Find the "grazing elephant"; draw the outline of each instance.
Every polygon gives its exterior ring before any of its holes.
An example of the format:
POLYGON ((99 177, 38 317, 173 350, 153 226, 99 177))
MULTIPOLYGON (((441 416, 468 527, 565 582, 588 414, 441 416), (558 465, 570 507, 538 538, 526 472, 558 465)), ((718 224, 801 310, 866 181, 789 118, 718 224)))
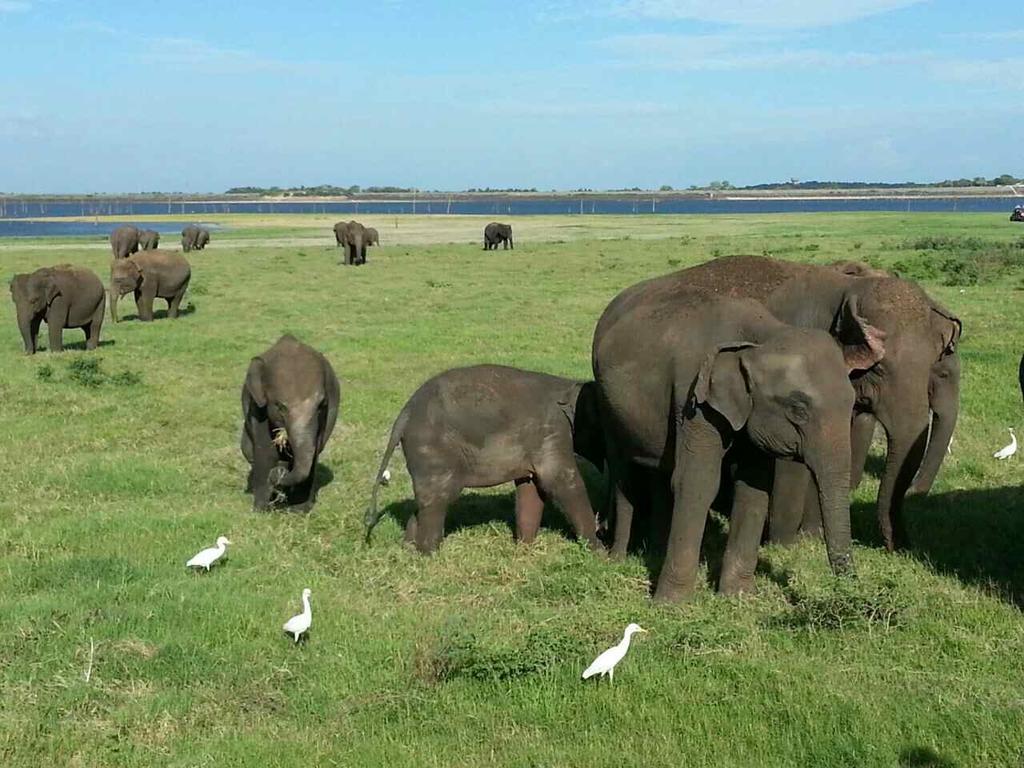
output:
POLYGON ((1010 216, 1010 221, 1015 222, 1024 222, 1024 209, 1019 206, 1016 206, 1010 216))
POLYGON ((379 245, 379 234, 377 228, 365 228, 366 240, 366 245, 368 246, 379 245))
POLYGON ((118 323, 117 306, 119 297, 133 291, 136 302, 138 318, 143 321, 153 321, 153 302, 155 298, 167 299, 168 305, 168 317, 176 318, 191 277, 190 263, 178 252, 155 250, 141 252, 123 260, 115 260, 111 266, 111 278, 109 290, 111 319, 118 323))
POLYGON ((158 248, 159 244, 159 233, 153 230, 146 229, 139 232, 139 243, 142 250, 154 250, 158 248))
MULTIPOLYGON (((673 285, 697 287, 726 295, 757 299, 778 319, 794 325, 825 330, 836 336, 836 323, 843 306, 855 300, 867 321, 884 334, 887 355, 882 362, 854 378, 857 413, 871 412, 886 430, 888 441, 887 458, 878 493, 877 514, 885 545, 890 551, 907 543, 902 511, 902 503, 924 455, 930 418, 928 392, 933 364, 955 351, 963 327, 959 319, 932 301, 919 286, 910 281, 888 277, 854 277, 839 273, 833 267, 796 263, 755 256, 723 257, 673 274, 673 285)), ((791 541, 800 527, 809 480, 805 467, 784 461, 776 463, 772 504, 771 535, 774 541, 791 541)))
POLYGON ((334 429, 340 406, 340 386, 332 366, 322 354, 290 335, 284 335, 267 351, 251 360, 241 392, 243 423, 241 450, 250 467, 247 490, 254 494, 254 509, 266 509, 272 504, 275 491, 283 488, 289 503, 304 511, 311 509, 316 500, 317 490, 315 475, 316 463, 334 429))
POLYGON ((405 538, 425 554, 435 551, 441 542, 448 507, 466 487, 489 487, 508 482, 516 482, 516 527, 519 540, 530 543, 538 531, 545 497, 556 500, 579 536, 595 549, 600 548, 594 514, 573 453, 578 453, 599 467, 603 466, 603 439, 600 433, 594 384, 497 365, 481 365, 448 370, 427 381, 411 396, 396 419, 373 486, 370 506, 365 518, 367 538, 382 514, 376 506, 380 480, 399 441, 413 482, 418 511, 408 522, 405 538))
POLYGON ((86 333, 86 349, 91 350, 98 348, 105 307, 105 292, 99 277, 91 270, 66 264, 39 269, 32 273, 15 275, 9 287, 16 307, 17 320, 27 355, 37 352, 37 341, 40 324, 45 320, 48 325, 50 351, 62 352, 62 329, 67 328, 80 328, 86 333))
POLYGON ((361 224, 353 220, 348 222, 338 222, 334 227, 337 245, 344 247, 343 265, 361 265, 366 263, 366 249, 368 237, 367 229, 361 224))
POLYGON ((665 563, 658 580, 655 598, 675 602, 694 590, 704 526, 709 509, 719 490, 723 460, 730 447, 750 446, 739 465, 731 529, 719 584, 720 592, 732 593, 752 588, 759 543, 767 514, 771 456, 802 462, 816 478, 824 516, 826 547, 834 573, 852 572, 849 507, 850 415, 855 399, 848 373, 867 369, 886 354, 880 332, 863 318, 856 298, 843 302, 833 321, 846 343, 842 348, 824 331, 792 327, 777 319, 759 302, 685 287, 675 273, 630 287, 611 301, 598 322, 593 339, 593 364, 608 458, 610 489, 615 495, 615 552, 625 552, 636 502, 642 501, 638 474, 666 499, 671 498, 672 516, 665 563))
POLYGON ((484 250, 496 250, 499 243, 503 243, 503 249, 514 248, 511 225, 496 222, 492 222, 485 226, 484 235, 484 250))
POLYGON ((138 252, 140 244, 140 232, 135 226, 125 225, 116 228, 110 235, 110 241, 113 253, 115 259, 121 259, 126 258, 132 254, 138 252))
POLYGON ((210 240, 210 235, 207 229, 193 225, 188 225, 182 231, 182 247, 184 252, 189 252, 193 250, 203 250, 210 240))

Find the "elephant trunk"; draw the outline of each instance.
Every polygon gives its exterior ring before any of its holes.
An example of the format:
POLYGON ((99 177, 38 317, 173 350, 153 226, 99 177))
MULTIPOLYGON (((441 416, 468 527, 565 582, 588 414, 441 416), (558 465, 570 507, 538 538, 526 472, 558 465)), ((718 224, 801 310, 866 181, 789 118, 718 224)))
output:
POLYGON ((32 337, 32 311, 28 308, 23 308, 19 305, 17 309, 17 318, 19 330, 23 339, 26 354, 34 354, 36 350, 34 341, 32 337))
POLYGON ((887 429, 887 457, 877 497, 877 514, 886 548, 891 551, 906 545, 906 534, 902 518, 903 500, 920 465, 927 439, 928 421, 926 412, 916 419, 907 419, 908 425, 900 428, 887 429))
POLYGON ((931 489, 949 447, 956 426, 959 410, 960 374, 959 359, 953 355, 949 360, 949 377, 933 383, 930 392, 930 404, 932 412, 931 428, 926 451, 916 478, 910 490, 910 494, 927 494, 931 489))
POLYGON ((316 454, 315 441, 315 410, 312 418, 301 420, 289 420, 287 431, 289 442, 293 456, 291 469, 274 484, 281 487, 290 487, 305 481, 313 471, 316 454))
POLYGON ((807 463, 817 486, 826 546, 829 562, 834 574, 839 575, 851 574, 854 570, 851 547, 851 530, 849 500, 850 478, 849 466, 850 448, 849 441, 841 438, 829 442, 830 447, 823 451, 813 451, 807 463))
POLYGON ((115 285, 111 284, 109 289, 110 311, 112 321, 116 323, 119 322, 117 311, 117 307, 120 296, 120 292, 115 285))

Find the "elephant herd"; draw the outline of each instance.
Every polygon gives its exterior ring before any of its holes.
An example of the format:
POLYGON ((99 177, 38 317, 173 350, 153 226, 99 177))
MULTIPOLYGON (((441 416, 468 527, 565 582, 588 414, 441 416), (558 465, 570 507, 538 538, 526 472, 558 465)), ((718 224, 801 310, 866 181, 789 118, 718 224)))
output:
MULTIPOLYGON (((110 236, 110 241, 113 253, 115 259, 123 259, 141 250, 153 250, 158 248, 160 236, 158 232, 129 225, 124 225, 115 229, 110 236)), ((203 250, 210 241, 210 234, 208 229, 194 225, 188 225, 182 231, 182 251, 189 252, 195 250, 203 250)))
MULTIPOLYGON (((657 600, 681 600, 695 589, 705 524, 711 507, 725 505, 731 520, 718 586, 727 595, 752 589, 761 540, 791 543, 801 531, 823 534, 830 566, 837 575, 852 572, 849 491, 859 481, 876 423, 883 427, 888 445, 875 508, 882 537, 890 552, 909 543, 902 505, 908 492, 928 492, 947 450, 959 409, 961 321, 915 283, 855 262, 813 265, 755 256, 731 255, 630 286, 613 298, 596 322, 591 349, 593 380, 583 381, 489 364, 447 370, 422 384, 398 413, 372 488, 365 520, 367 538, 381 516, 377 501, 391 455, 401 444, 418 508, 406 525, 405 539, 426 554, 440 546, 448 507, 464 489, 515 482, 515 525, 518 538, 528 542, 537 534, 545 501, 556 501, 582 541, 603 552, 599 531, 606 528, 612 555, 623 556, 642 536, 667 553, 654 590, 657 600), (606 474, 608 495, 595 516, 575 457, 583 457, 606 474)), ((250 363, 241 392, 243 420, 241 450, 250 467, 247 486, 257 509, 283 502, 309 510, 317 498, 315 465, 339 419, 340 383, 328 359, 292 336, 284 336, 250 363)), ((40 321, 48 321, 51 349, 59 349, 62 327, 84 328, 89 350, 98 345, 106 295, 98 277, 88 270, 62 265, 15 277, 10 286, 27 352, 34 352, 40 321)), ((153 298, 165 298, 174 317, 192 274, 180 252, 146 250, 113 260, 109 293, 114 321, 118 297, 133 291, 141 320, 151 320, 153 298)), ((340 222, 334 230, 346 264, 361 265, 376 233, 356 222, 340 222)), ((123 238, 117 231, 110 239, 116 255, 123 238)))
MULTIPOLYGON (((342 265, 361 265, 366 263, 366 247, 379 244, 379 232, 375 229, 354 221, 338 222, 333 227, 337 246, 344 248, 342 265)), ((496 250, 500 242, 505 249, 514 248, 511 225, 491 221, 484 229, 484 250, 496 250)))

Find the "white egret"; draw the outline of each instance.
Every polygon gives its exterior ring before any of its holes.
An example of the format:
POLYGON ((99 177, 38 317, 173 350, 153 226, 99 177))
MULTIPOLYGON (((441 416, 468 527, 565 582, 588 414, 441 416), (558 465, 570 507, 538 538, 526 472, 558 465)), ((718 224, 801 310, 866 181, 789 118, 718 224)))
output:
POLYGON ((625 629, 622 640, 616 645, 600 654, 582 674, 582 679, 587 679, 595 675, 608 676, 610 682, 613 682, 614 668, 624 657, 628 650, 632 635, 636 633, 646 633, 647 631, 635 623, 630 623, 625 629))
POLYGON ((1017 440, 1013 428, 1008 428, 1011 436, 1011 442, 998 451, 993 454, 993 457, 1000 460, 1007 459, 1014 455, 1017 450, 1017 440))
POLYGON ((310 628, 312 620, 312 613, 309 599, 311 595, 311 589, 305 588, 302 592, 303 612, 294 616, 283 625, 283 632, 293 635, 295 643, 298 643, 300 636, 310 628))
POLYGON ((231 543, 226 537, 220 536, 216 541, 216 546, 204 549, 187 561, 186 566, 197 569, 204 568, 208 572, 211 566, 225 554, 227 546, 231 543))
POLYGON ((391 479, 391 473, 389 469, 385 469, 381 475, 381 485, 388 485, 391 479))

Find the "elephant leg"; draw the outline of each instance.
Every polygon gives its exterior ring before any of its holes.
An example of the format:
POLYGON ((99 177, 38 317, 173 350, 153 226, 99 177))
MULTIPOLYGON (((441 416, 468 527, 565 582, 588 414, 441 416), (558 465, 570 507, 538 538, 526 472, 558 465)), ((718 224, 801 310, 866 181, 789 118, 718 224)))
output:
POLYGON ((802 535, 818 538, 823 538, 823 519, 816 479, 810 477, 805 487, 813 492, 806 493, 800 531, 802 535))
POLYGON ((153 303, 156 297, 156 293, 155 289, 144 287, 141 292, 141 294, 137 301, 139 319, 146 322, 150 322, 154 319, 153 310, 153 303))
POLYGON ((699 412, 682 420, 676 436, 676 462, 672 477, 673 511, 665 561, 656 588, 655 599, 662 602, 675 602, 692 594, 695 586, 704 529, 710 507, 718 491, 721 477, 721 464, 726 450, 721 433, 699 412))
POLYGON ((850 490, 856 489, 860 483, 876 427, 876 420, 873 414, 867 413, 855 413, 851 422, 851 457, 850 490))
POLYGON ((437 550, 443 538, 445 520, 449 506, 461 493, 462 488, 451 478, 425 484, 416 482, 414 477, 414 489, 418 510, 415 520, 411 527, 407 526, 406 536, 412 540, 418 551, 424 554, 431 554, 437 550))
POLYGON ((770 490, 773 482, 772 459, 765 454, 755 455, 756 449, 751 449, 741 458, 736 477, 729 532, 719 582, 719 592, 728 596, 755 590, 754 576, 756 568, 759 547, 768 511, 770 490))
POLYGON ((774 474, 770 504, 769 527, 769 540, 787 547, 795 543, 803 516, 807 491, 811 480, 809 471, 805 465, 796 461, 785 459, 777 459, 774 463, 774 474))
POLYGON ((48 328, 49 346, 51 352, 59 352, 63 351, 62 335, 63 329, 67 321, 69 312, 69 308, 63 298, 59 298, 51 304, 46 316, 48 328))
POLYGON ((270 437, 269 426, 266 422, 255 421, 250 417, 243 430, 241 445, 243 455, 251 465, 247 490, 253 492, 253 510, 265 510, 271 506, 271 498, 273 490, 270 480, 271 470, 278 464, 278 453, 270 437))
POLYGON ((182 287, 174 296, 168 299, 168 317, 174 319, 178 317, 180 304, 185 294, 185 287, 182 287))
POLYGON ((94 350, 98 348, 100 339, 100 335, 105 313, 105 302, 101 301, 90 322, 85 328, 86 338, 86 346, 87 350, 94 350))
POLYGON ((315 504, 317 491, 315 479, 316 460, 315 458, 309 475, 306 479, 298 483, 290 489, 289 498, 289 502, 298 512, 309 512, 315 504))
POLYGON ((597 537, 596 523, 585 485, 573 458, 570 467, 559 466, 542 468, 538 470, 537 482, 539 487, 553 498, 573 526, 578 538, 586 542, 591 549, 597 550, 603 548, 597 537))
POLYGON ((516 538, 521 543, 528 544, 534 541, 540 526, 544 506, 544 502, 535 483, 529 478, 523 478, 515 481, 515 491, 516 495, 515 506, 516 538))

